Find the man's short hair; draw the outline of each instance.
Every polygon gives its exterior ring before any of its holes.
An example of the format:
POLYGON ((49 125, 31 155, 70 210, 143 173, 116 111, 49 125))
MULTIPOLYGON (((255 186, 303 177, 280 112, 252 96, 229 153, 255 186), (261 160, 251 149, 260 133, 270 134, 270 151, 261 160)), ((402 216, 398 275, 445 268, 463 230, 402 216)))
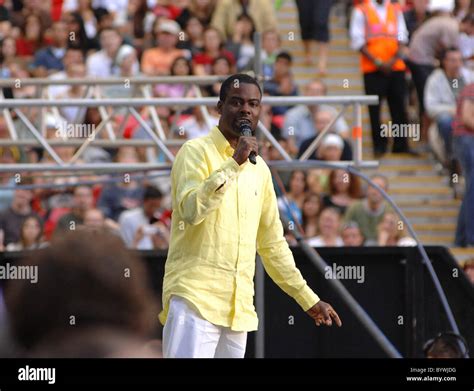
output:
POLYGON ((231 88, 236 81, 240 84, 252 84, 257 86, 261 96, 263 95, 262 90, 259 84, 256 79, 249 75, 245 74, 234 74, 225 80, 221 86, 219 98, 221 102, 225 102, 231 88))
POLYGON ((375 174, 370 177, 373 180, 378 178, 383 180, 385 185, 385 190, 388 190, 389 184, 389 179, 385 175, 379 174, 375 174))
POLYGON ((425 357, 440 358, 466 358, 468 354, 467 344, 464 338, 461 336, 452 332, 444 332, 439 334, 434 338, 426 342, 423 348, 424 353, 425 357))
POLYGON ((280 52, 276 57, 275 61, 278 61, 279 59, 283 59, 287 61, 291 64, 292 64, 293 60, 292 56, 287 52, 283 51, 284 52, 280 52))
POLYGON ((154 199, 161 199, 163 196, 162 192, 157 188, 153 186, 149 185, 148 184, 145 188, 143 200, 144 198, 144 201, 154 199))
POLYGON ((446 59, 449 53, 454 52, 459 52, 460 54, 460 50, 459 47, 453 46, 452 46, 442 50, 440 53, 439 61, 442 62, 446 59))
POLYGON ((467 24, 473 25, 474 27, 474 12, 472 11, 466 15, 462 20, 461 22, 467 24))

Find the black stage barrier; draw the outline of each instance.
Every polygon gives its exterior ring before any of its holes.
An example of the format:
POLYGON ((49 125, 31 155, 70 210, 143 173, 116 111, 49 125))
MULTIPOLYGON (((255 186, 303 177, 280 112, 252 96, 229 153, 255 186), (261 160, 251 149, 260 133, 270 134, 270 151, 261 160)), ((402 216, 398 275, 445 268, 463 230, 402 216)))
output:
MULTIPOLYGON (((322 248, 317 250, 334 272, 345 270, 346 275, 319 274, 309 260, 299 248, 292 248, 296 263, 308 283, 324 301, 331 303, 342 318, 343 328, 316 327, 313 320, 307 316, 293 300, 283 292, 265 274, 265 312, 264 316, 265 346, 265 358, 372 358, 387 357, 384 353, 334 292, 330 290, 327 277, 346 277, 340 280, 404 357, 423 357, 422 347, 425 341, 436 336, 439 332, 448 330, 449 326, 433 284, 416 248, 404 247, 322 248)), ((474 289, 446 248, 430 246, 425 248, 444 289, 460 330, 468 343, 470 352, 474 351, 474 289)), ((157 295, 161 295, 166 252, 144 251, 139 253, 148 267, 151 283, 157 295)), ((249 333, 246 357, 255 357, 255 333, 249 333)), ((0 266, 21 257, 22 253, 2 253, 0 257, 0 266)))

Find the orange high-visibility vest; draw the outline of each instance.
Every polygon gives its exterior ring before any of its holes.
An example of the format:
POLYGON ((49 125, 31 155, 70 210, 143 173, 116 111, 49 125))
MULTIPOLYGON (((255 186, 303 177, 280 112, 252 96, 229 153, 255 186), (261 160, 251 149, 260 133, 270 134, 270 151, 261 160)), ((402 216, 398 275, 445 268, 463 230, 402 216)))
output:
MULTIPOLYGON (((400 10, 399 5, 387 2, 386 6, 387 10, 386 17, 386 21, 381 21, 373 5, 370 1, 358 6, 365 16, 365 33, 367 49, 372 56, 379 59, 384 62, 388 61, 396 54, 399 49, 398 34, 398 21, 397 17, 400 10)), ((377 70, 377 66, 364 55, 361 55, 361 69, 363 73, 373 72, 377 70)), ((406 69, 405 64, 402 59, 398 59, 393 65, 391 70, 398 71, 402 71, 406 69)))

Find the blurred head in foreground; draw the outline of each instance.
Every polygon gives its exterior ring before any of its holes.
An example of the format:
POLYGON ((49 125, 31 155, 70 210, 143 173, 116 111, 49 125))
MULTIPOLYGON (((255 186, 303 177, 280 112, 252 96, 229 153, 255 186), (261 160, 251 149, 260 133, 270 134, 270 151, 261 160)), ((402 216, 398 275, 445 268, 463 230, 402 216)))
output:
POLYGON ((142 263, 126 248, 117 236, 103 232, 92 231, 72 231, 54 240, 49 247, 32 253, 29 257, 15 264, 37 269, 37 283, 32 283, 28 280, 10 280, 4 292, 11 332, 20 350, 20 355, 40 357, 123 357, 151 356, 144 346, 158 327, 157 315, 159 307, 149 285, 149 281, 142 263))

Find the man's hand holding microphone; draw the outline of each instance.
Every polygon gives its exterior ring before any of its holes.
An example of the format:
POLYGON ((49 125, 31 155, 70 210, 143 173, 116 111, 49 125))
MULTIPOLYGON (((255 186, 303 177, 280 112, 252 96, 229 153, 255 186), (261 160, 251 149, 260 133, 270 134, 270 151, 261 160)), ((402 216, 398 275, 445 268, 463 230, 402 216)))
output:
POLYGON ((252 131, 250 125, 246 122, 242 122, 239 126, 241 135, 234 153, 233 157, 240 166, 247 161, 247 158, 252 164, 256 164, 256 156, 258 153, 258 145, 256 137, 252 135, 252 131))

